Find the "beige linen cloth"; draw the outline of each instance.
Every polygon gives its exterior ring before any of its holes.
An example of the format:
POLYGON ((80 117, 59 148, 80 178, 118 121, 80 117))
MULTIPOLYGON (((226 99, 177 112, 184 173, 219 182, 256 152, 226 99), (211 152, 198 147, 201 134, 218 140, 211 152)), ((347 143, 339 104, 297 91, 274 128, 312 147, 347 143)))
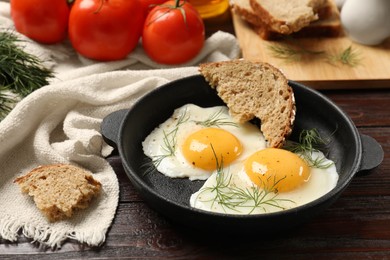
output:
MULTIPOLYGON (((105 144, 100 133, 100 124, 105 116, 119 109, 128 108, 147 92, 173 80, 198 73, 196 65, 206 61, 217 61, 238 58, 240 54, 238 43, 234 36, 223 32, 218 32, 207 39, 203 50, 196 58, 179 68, 158 65, 147 58, 140 46, 124 60, 112 62, 96 62, 82 58, 73 51, 68 42, 55 45, 42 45, 32 42, 23 42, 25 49, 44 60, 46 66, 51 67, 57 74, 50 84, 34 92, 19 102, 13 110, 0 124, 0 238, 16 242, 21 233, 39 244, 59 249, 66 239, 73 239, 91 246, 101 245, 105 240, 107 231, 114 218, 118 202, 119 186, 115 173, 104 157, 110 154, 112 148, 105 144), (70 163, 89 169, 103 185, 103 193, 94 200, 88 209, 79 211, 70 219, 50 224, 35 206, 32 198, 20 192, 19 187, 12 181, 17 177, 25 174, 35 167, 54 163, 70 163)), ((0 2, 0 30, 13 30, 13 24, 10 16, 9 3, 0 2)))

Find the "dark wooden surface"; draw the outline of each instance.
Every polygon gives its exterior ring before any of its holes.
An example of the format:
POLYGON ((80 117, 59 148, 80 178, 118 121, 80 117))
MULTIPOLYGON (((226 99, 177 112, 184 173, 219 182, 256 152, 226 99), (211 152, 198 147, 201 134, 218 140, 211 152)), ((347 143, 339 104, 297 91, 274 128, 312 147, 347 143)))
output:
MULTIPOLYGON (((22 236, 17 243, 11 243, 0 239, 0 258, 49 259, 69 259, 92 258, 96 259, 113 258, 148 259, 390 259, 390 93, 389 89, 371 89, 368 85, 366 90, 343 90, 321 91, 343 109, 352 119, 361 133, 374 137, 382 146, 385 152, 384 162, 368 175, 355 178, 336 203, 306 224, 288 233, 280 233, 270 237, 259 233, 256 237, 234 236, 221 238, 217 235, 195 235, 189 231, 170 222, 148 207, 138 195, 124 173, 120 160, 117 155, 110 156, 109 161, 117 173, 120 183, 120 201, 116 216, 110 229, 105 243, 100 248, 91 248, 72 241, 66 242, 60 250, 43 250, 22 236)), ((233 29, 228 14, 222 22, 208 23, 208 33, 220 28, 233 33, 233 29)))

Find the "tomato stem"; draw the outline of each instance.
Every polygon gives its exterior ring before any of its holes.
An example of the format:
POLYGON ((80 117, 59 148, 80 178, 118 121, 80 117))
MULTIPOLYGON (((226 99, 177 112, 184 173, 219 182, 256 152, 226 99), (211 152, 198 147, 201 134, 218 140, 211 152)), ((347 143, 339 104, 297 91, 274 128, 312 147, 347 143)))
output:
POLYGON ((186 26, 187 27, 188 27, 187 23, 186 12, 183 7, 186 3, 186 0, 184 0, 182 4, 180 4, 180 1, 182 0, 175 0, 175 5, 167 5, 161 4, 163 5, 157 5, 163 8, 167 8, 167 10, 159 16, 155 18, 155 19, 151 21, 147 24, 148 26, 161 17, 165 15, 171 11, 177 9, 180 11, 183 17, 184 22, 186 26))
POLYGON ((175 0, 175 8, 178 8, 180 5, 180 0, 175 0))

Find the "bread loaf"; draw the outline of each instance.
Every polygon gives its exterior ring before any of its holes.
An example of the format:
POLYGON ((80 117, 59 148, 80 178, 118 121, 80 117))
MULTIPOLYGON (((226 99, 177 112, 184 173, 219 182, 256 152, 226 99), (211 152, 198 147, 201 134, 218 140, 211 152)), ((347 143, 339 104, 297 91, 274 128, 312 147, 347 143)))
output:
POLYGON ((267 26, 270 30, 283 34, 289 34, 296 32, 309 25, 310 23, 319 19, 318 10, 326 4, 326 0, 254 0, 250 0, 250 4, 254 11, 267 26))
MULTIPOLYGON (((342 28, 339 11, 333 0, 326 0, 325 4, 318 10, 318 15, 319 19, 300 29, 299 31, 289 34, 290 37, 299 38, 322 37, 339 37, 342 33, 342 28)), ((267 26, 262 20, 261 17, 256 14, 250 4, 250 0, 234 0, 232 7, 233 12, 242 19, 249 23, 255 32, 264 40, 274 40, 283 39, 286 35, 274 31, 267 26)))
POLYGON ((226 104, 232 117, 239 123, 243 123, 258 117, 261 121, 261 130, 266 138, 268 147, 281 147, 291 132, 295 116, 295 103, 292 89, 288 84, 286 77, 277 69, 269 64, 261 62, 255 62, 243 60, 233 60, 229 61, 205 63, 200 65, 199 70, 212 87, 216 89, 218 95, 226 104))
POLYGON ((94 179, 91 173, 81 168, 72 165, 62 164, 55 164, 37 167, 25 175, 14 180, 20 187, 22 192, 34 197, 34 201, 39 210, 52 222, 71 217, 73 214, 74 210, 87 208, 91 199, 99 194, 101 189, 101 183, 94 179))
MULTIPOLYGON (((309 26, 305 27, 298 31, 289 35, 289 37, 296 38, 302 38, 325 37, 339 37, 343 31, 339 16, 339 11, 334 12, 332 16, 326 19, 322 19, 311 23, 309 26)), ((253 28, 260 37, 265 40, 273 40, 284 39, 285 35, 269 30, 263 26, 253 26, 253 28)))

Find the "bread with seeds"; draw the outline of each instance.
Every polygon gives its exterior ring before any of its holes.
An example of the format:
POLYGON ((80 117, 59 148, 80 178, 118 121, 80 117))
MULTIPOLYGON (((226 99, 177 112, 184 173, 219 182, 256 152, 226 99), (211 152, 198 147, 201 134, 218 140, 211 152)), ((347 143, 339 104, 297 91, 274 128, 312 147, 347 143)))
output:
POLYGON ((232 117, 239 123, 243 123, 251 120, 257 118, 261 120, 261 124, 260 128, 266 139, 268 147, 281 147, 292 131, 293 123, 295 119, 295 102, 292 88, 290 87, 284 74, 278 69, 267 63, 254 61, 240 60, 232 60, 228 61, 205 63, 200 65, 199 70, 211 87, 216 89, 217 93, 227 106, 232 117))
POLYGON ((101 190, 101 183, 93 178, 92 174, 88 171, 76 166, 65 164, 55 164, 37 167, 25 175, 14 180, 20 187, 22 192, 32 196, 37 207, 47 218, 51 222, 53 222, 71 217, 75 210, 87 208, 92 198, 97 196, 101 190))

